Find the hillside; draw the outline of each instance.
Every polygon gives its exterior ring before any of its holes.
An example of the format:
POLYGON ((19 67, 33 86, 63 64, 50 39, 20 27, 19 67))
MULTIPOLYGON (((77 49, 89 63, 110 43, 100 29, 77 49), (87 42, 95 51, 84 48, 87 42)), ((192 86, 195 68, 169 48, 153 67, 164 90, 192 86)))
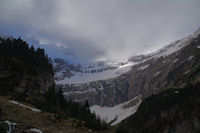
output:
POLYGON ((8 38, 0 38, 0 94, 3 95, 12 95, 14 99, 32 102, 36 100, 43 99, 43 95, 54 85, 54 81, 52 67, 51 62, 47 55, 45 54, 44 49, 39 49, 41 48, 36 49, 35 50, 33 46, 29 48, 28 44, 19 38, 20 39, 8 38))
MULTIPOLYGON (((40 129, 44 133, 65 133, 63 132, 72 133, 78 133, 76 132, 82 133, 86 133, 90 132, 97 133, 113 133, 115 129, 111 129, 102 131, 94 131, 84 126, 81 126, 80 121, 76 120, 77 119, 69 118, 67 119, 57 114, 47 112, 43 111, 41 112, 33 111, 29 109, 23 107, 9 102, 9 97, 2 97, 1 95, 0 100, 0 121, 8 120, 16 123, 15 129, 16 127, 16 129, 15 133, 19 133, 27 131, 32 128, 40 129)), ((24 105, 31 106, 31 105, 27 103, 23 103, 24 105)), ((0 133, 1 131, 1 122, 0 124, 0 133)))
POLYGON ((199 133, 200 131, 200 113, 199 115, 200 107, 200 84, 199 82, 195 84, 194 85, 190 84, 183 88, 172 88, 162 92, 156 95, 153 95, 145 99, 140 106, 135 114, 126 120, 121 124, 116 132, 117 133, 146 133, 147 131, 151 133, 190 133, 188 132, 195 133, 199 133))
MULTIPOLYGON (((79 104, 71 101, 66 101, 63 96, 62 90, 55 91, 54 82, 54 77, 51 61, 45 53, 43 49, 38 48, 35 50, 33 46, 29 47, 27 43, 19 38, 20 39, 8 38, 0 38, 0 97, 6 97, 13 101, 13 103, 25 103, 29 105, 34 106, 40 110, 44 112, 53 114, 57 115, 63 119, 63 120, 72 119, 79 121, 79 126, 88 127, 94 130, 103 130, 108 128, 108 125, 102 121, 94 114, 90 112, 88 103, 85 100, 85 106, 79 104)), ((18 120, 17 113, 15 113, 11 116, 9 116, 10 111, 15 110, 15 108, 10 110, 6 111, 9 107, 2 107, 2 112, 7 113, 7 117, 1 114, 0 122, 8 120, 15 122, 23 123, 23 119, 18 120)), ((30 108, 22 104, 18 104, 18 105, 29 109, 33 111, 36 109, 30 108)), ((19 114, 22 113, 22 117, 27 118, 26 114, 19 112, 19 114)), ((39 116, 35 116, 38 120, 39 116)), ((29 122, 33 122, 31 118, 29 122)), ((45 128, 49 128, 47 124, 45 128)))

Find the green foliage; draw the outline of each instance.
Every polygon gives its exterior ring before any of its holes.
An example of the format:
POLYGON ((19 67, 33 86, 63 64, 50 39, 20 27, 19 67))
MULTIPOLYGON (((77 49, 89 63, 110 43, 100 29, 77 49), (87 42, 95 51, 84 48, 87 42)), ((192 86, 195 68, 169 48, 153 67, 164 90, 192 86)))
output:
POLYGON ((172 88, 160 93, 160 94, 150 96, 144 100, 138 109, 136 113, 121 124, 116 132, 119 133, 121 132, 126 133, 137 133, 156 132, 163 132, 163 131, 168 128, 170 132, 171 131, 175 129, 178 124, 188 121, 190 123, 195 118, 200 118, 200 114, 198 113, 200 110, 200 83, 196 83, 195 85, 190 84, 183 88, 172 88))
POLYGON ((7 133, 7 128, 8 130, 7 124, 3 122, 0 122, 0 133, 7 133))

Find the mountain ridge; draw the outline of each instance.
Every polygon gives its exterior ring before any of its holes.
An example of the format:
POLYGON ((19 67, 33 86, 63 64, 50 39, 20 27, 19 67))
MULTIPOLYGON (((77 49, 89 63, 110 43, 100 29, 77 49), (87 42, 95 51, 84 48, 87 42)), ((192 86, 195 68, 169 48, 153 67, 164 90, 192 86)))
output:
POLYGON ((200 30, 198 29, 197 31, 181 40, 175 42, 158 51, 153 53, 146 56, 138 56, 133 60, 137 62, 135 65, 131 66, 131 70, 126 73, 123 73, 119 76, 111 79, 94 81, 88 83, 82 84, 56 84, 57 88, 62 88, 66 100, 74 100, 78 102, 82 102, 87 99, 91 106, 95 105, 111 107, 127 101, 132 99, 137 96, 141 95, 143 99, 153 94, 156 94, 172 86, 183 86, 187 79, 187 75, 194 69, 197 64, 199 60, 200 51, 199 47, 200 37, 200 30))

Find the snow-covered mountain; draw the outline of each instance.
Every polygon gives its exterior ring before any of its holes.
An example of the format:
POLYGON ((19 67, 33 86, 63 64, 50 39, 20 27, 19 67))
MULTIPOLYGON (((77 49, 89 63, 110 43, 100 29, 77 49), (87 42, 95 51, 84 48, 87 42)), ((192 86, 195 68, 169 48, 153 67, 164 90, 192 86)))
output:
POLYGON ((54 59, 53 66, 54 66, 55 74, 56 84, 79 84, 88 83, 93 81, 104 80, 114 78, 120 76, 120 75, 129 71, 130 71, 132 66, 138 63, 138 62, 127 61, 113 62, 97 62, 93 64, 76 65, 70 64, 69 64, 65 61, 61 59, 54 59))
POLYGON ((54 62, 56 85, 58 88, 62 88, 64 96, 67 100, 71 99, 77 102, 84 103, 87 99, 91 106, 91 110, 96 112, 102 119, 106 119, 108 123, 109 122, 113 121, 112 125, 116 124, 130 115, 135 112, 136 107, 142 101, 140 100, 137 101, 138 104, 133 104, 129 106, 125 106, 122 110, 121 106, 128 104, 126 102, 138 97, 141 99, 157 93, 169 87, 174 86, 183 86, 185 82, 188 82, 189 78, 186 78, 193 73, 196 66, 197 67, 200 57, 200 29, 192 34, 180 40, 176 41, 165 47, 155 52, 146 55, 142 55, 136 56, 130 58, 126 61, 106 63, 100 64, 102 65, 97 65, 98 63, 92 65, 78 66, 73 66, 76 68, 78 67, 80 69, 69 68, 70 65, 64 65, 60 71, 57 71, 58 66, 63 66, 55 62, 54 62), (102 111, 108 112, 113 110, 119 110, 113 113, 116 117, 116 118, 106 113, 102 113, 102 111), (125 109, 126 110, 132 108, 130 113, 126 117, 122 117, 121 114, 126 113, 125 109), (63 74, 67 71, 72 74, 63 74), (58 79, 57 77, 63 77, 58 79))
MULTIPOLYGON (((88 83, 93 81, 104 80, 114 78, 119 76, 122 74, 126 73, 131 70, 131 67, 138 64, 146 61, 152 59, 157 59, 161 57, 165 57, 174 53, 178 51, 187 45, 192 39, 196 38, 199 33, 198 29, 197 31, 187 37, 184 38, 176 41, 159 50, 149 54, 145 55, 141 55, 132 57, 126 60, 120 61, 110 62, 112 61, 102 62, 94 62, 93 64, 89 64, 79 65, 69 64, 65 61, 62 59, 54 59, 53 66, 54 64, 55 71, 55 75, 56 83, 59 84, 77 84, 88 83)), ((143 68, 140 69, 143 69, 147 67, 147 66, 143 68)))

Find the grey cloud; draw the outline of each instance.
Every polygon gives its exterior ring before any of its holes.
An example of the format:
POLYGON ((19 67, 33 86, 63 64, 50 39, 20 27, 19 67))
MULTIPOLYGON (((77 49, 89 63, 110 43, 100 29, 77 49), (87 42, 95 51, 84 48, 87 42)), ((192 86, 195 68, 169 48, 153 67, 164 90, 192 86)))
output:
POLYGON ((170 42, 181 38, 190 33, 200 26, 200 0, 194 0, 133 0, 135 1, 127 0, 67 0, 1 0, 0 3, 0 30, 4 32, 7 30, 10 34, 19 34, 22 36, 31 36, 38 39, 46 39, 53 43, 49 45, 56 45, 56 41, 66 47, 67 47, 66 52, 72 51, 75 57, 81 60, 112 59, 123 59, 133 55, 142 54, 147 53, 162 47, 170 42))

